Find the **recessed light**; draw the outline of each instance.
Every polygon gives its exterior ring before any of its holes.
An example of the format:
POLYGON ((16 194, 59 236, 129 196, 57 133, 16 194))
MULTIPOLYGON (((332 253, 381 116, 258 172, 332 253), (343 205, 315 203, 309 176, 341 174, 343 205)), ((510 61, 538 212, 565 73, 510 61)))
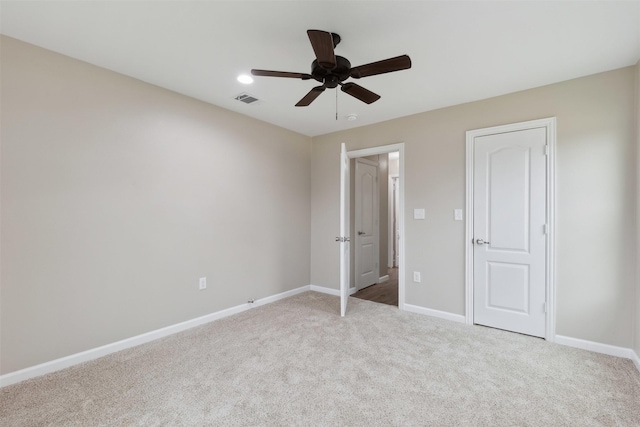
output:
POLYGON ((251 76, 244 74, 237 76, 237 80, 241 83, 245 84, 249 84, 253 83, 253 79, 251 76))
POLYGON ((346 116, 346 119, 349 121, 353 121, 357 120, 357 114, 350 114, 346 116))

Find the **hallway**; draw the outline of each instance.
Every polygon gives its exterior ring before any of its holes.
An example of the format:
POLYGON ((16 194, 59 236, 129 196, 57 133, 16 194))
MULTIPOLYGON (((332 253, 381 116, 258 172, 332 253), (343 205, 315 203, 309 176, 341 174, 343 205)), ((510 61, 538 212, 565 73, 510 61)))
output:
POLYGON ((352 297, 390 305, 398 306, 398 268, 389 268, 388 271, 389 279, 385 282, 372 285, 359 291, 352 295, 352 297))

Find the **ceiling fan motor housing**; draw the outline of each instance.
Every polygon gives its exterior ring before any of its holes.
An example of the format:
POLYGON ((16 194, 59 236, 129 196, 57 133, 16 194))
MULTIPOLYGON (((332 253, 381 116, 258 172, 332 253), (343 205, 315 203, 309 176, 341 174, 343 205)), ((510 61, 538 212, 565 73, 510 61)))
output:
POLYGON ((334 88, 336 87, 350 76, 351 64, 346 58, 336 55, 336 66, 332 69, 325 68, 320 65, 317 60, 314 60, 311 65, 311 74, 315 80, 324 84, 328 88, 334 88))

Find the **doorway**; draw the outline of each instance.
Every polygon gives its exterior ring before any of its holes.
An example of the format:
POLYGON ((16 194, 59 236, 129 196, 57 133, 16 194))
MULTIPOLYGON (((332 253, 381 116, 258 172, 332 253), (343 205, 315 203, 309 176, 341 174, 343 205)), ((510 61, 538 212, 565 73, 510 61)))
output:
POLYGON ((404 242, 402 237, 404 232, 403 209, 404 198, 402 185, 404 144, 397 144, 347 152, 343 143, 341 165, 342 170, 341 187, 341 237, 337 239, 340 243, 341 289, 341 312, 344 317, 348 295, 355 297, 397 306, 404 310, 404 242), (369 221, 378 233, 377 251, 368 265, 368 269, 361 268, 366 265, 363 261, 364 256, 376 252, 372 249, 365 251, 361 249, 369 244, 358 236, 367 236, 369 231, 361 229, 362 219, 355 220, 362 212, 355 212, 363 206, 356 205, 364 200, 368 206, 371 197, 361 197, 362 187, 367 192, 371 186, 367 182, 374 182, 372 168, 368 172, 356 171, 358 165, 367 164, 373 166, 372 161, 378 164, 377 196, 379 204, 375 211, 378 215, 377 225, 374 216, 364 216, 365 222, 369 221), (373 281, 360 281, 358 276, 373 269, 373 281), (357 177, 364 178, 356 190, 357 177), (395 179, 391 179, 390 168, 395 179), (390 254, 389 250, 394 250, 395 254, 390 254))
POLYGON ((553 340, 555 334, 553 262, 554 238, 554 177, 555 119, 551 118, 477 130, 467 132, 467 219, 466 242, 466 320, 468 324, 478 324, 553 340))
POLYGON ((399 189, 399 181, 398 174, 399 154, 397 151, 372 157, 352 159, 355 164, 354 183, 351 187, 355 191, 351 208, 353 223, 352 233, 356 240, 352 257, 352 265, 355 265, 355 284, 356 292, 351 296, 358 298, 389 305, 398 306, 398 260, 397 256, 398 248, 398 217, 397 213, 399 189), (380 221, 377 228, 379 250, 373 261, 368 265, 376 265, 376 280, 362 281, 360 276, 367 271, 362 271, 366 264, 362 262, 362 258, 367 259, 367 251, 360 251, 364 242, 360 241, 362 231, 360 225, 367 222, 368 217, 376 217, 380 221), (367 186, 365 169, 375 165, 378 172, 378 184, 376 193, 380 202, 377 207, 373 209, 373 215, 362 215, 362 211, 370 203, 363 203, 366 199, 367 186), (362 171, 362 163, 368 164, 362 171))

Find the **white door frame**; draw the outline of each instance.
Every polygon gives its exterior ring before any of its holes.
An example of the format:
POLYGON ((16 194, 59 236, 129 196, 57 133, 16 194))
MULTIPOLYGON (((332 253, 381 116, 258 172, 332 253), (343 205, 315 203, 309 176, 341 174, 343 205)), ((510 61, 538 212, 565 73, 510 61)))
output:
POLYGON ((396 255, 397 251, 396 242, 398 219, 398 194, 396 194, 396 186, 399 190, 399 177, 395 176, 393 177, 389 176, 389 182, 388 187, 389 191, 388 199, 389 213, 388 217, 389 221, 389 233, 388 240, 389 244, 388 253, 388 268, 398 267, 398 261, 399 261, 396 255))
POLYGON ((546 309, 545 340, 555 342, 556 311, 555 295, 555 181, 556 123, 556 117, 542 119, 468 131, 466 133, 466 220, 465 243, 465 276, 466 308, 465 317, 466 323, 470 325, 474 324, 473 300, 474 290, 473 258, 474 254, 472 240, 474 236, 473 222, 474 216, 473 208, 474 204, 473 194, 474 184, 474 141, 476 137, 508 132, 520 131, 535 128, 546 128, 548 152, 546 163, 546 222, 547 230, 546 253, 546 309))
MULTIPOLYGON (((376 177, 374 185, 375 200, 375 204, 373 216, 375 220, 374 222, 377 227, 373 241, 374 245, 374 264, 378 266, 375 270, 375 280, 373 284, 379 283, 381 275, 381 267, 379 264, 379 246, 380 238, 379 227, 380 229, 379 218, 380 194, 378 178, 379 174, 379 161, 374 161, 363 158, 355 158, 355 189, 354 200, 357 204, 361 191, 358 179, 358 164, 365 164, 376 168, 376 177)), ((354 231, 356 234, 353 238, 356 250, 354 255, 355 270, 354 281, 356 292, 364 288, 360 283, 361 279, 360 268, 362 261, 360 254, 361 237, 357 234, 360 223, 360 219, 357 215, 358 209, 355 208, 356 214, 354 222, 354 231)))
POLYGON ((340 236, 335 239, 340 242, 339 247, 340 289, 339 293, 340 297, 340 309, 341 317, 345 317, 348 302, 350 283, 350 275, 349 271, 350 267, 350 238, 346 235, 349 228, 349 218, 345 214, 345 206, 349 206, 349 190, 350 186, 349 171, 349 160, 346 150, 346 144, 342 142, 340 150, 340 236))
MULTIPOLYGON (((388 145, 350 151, 347 152, 348 159, 389 153, 399 151, 399 207, 398 211, 399 229, 399 235, 400 241, 398 246, 399 254, 398 289, 398 307, 401 311, 405 309, 405 243, 404 204, 404 189, 405 185, 404 176, 404 143, 397 143, 388 145)), ((349 204, 347 203, 345 208, 348 212, 340 212, 348 217, 349 204)), ((350 184, 346 183, 347 187, 350 184)), ((340 190, 345 191, 345 189, 340 190)))

